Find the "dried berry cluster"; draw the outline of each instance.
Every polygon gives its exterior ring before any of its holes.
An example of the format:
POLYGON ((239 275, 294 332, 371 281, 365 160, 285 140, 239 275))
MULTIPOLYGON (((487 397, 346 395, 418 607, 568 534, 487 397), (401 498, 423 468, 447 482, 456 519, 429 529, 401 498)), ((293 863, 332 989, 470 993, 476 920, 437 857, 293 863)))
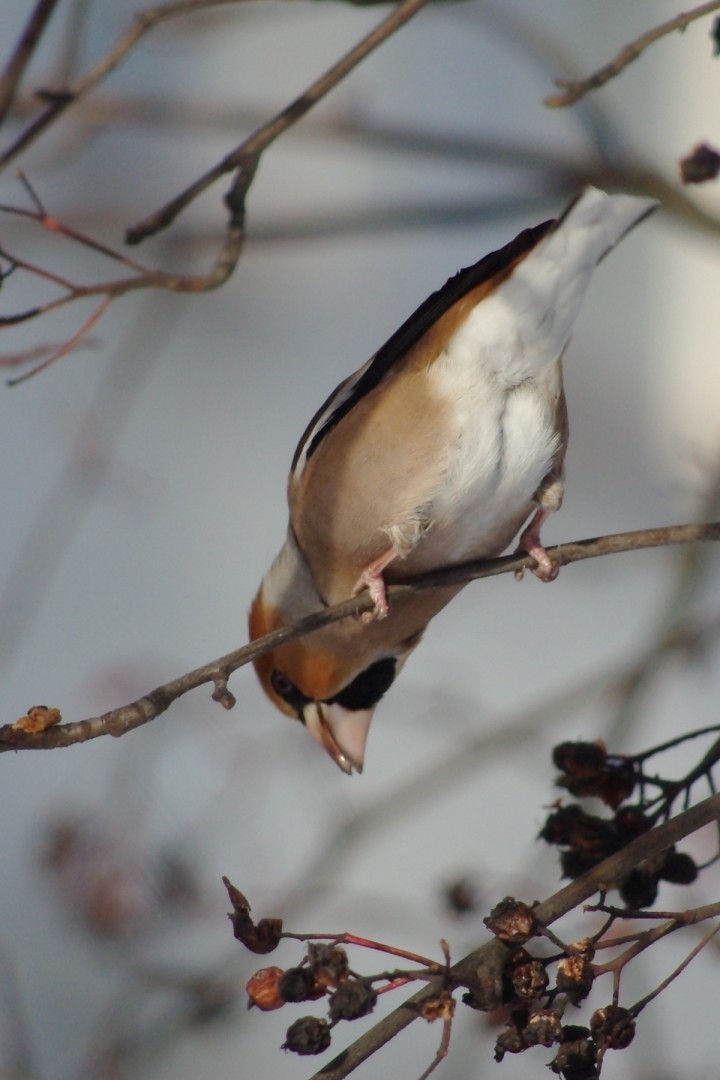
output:
POLYGON ((442 1019, 444 1025, 443 1046, 447 1043, 455 1007, 449 982, 450 961, 446 942, 441 942, 446 961, 442 965, 412 953, 350 934, 324 935, 329 941, 317 940, 317 935, 302 935, 283 932, 281 919, 262 919, 256 924, 250 915, 250 905, 244 896, 227 878, 223 878, 233 909, 229 916, 233 925, 234 936, 252 952, 263 954, 274 950, 283 937, 309 941, 300 965, 284 969, 274 966, 262 968, 255 972, 246 985, 249 1006, 270 1012, 290 1004, 327 998, 328 1019, 308 1015, 297 1020, 288 1028, 283 1049, 302 1055, 321 1054, 331 1045, 331 1028, 339 1022, 358 1019, 372 1012, 379 997, 373 983, 383 983, 382 990, 393 989, 419 978, 436 983, 414 1006, 420 1015, 429 1022, 442 1019), (350 968, 344 943, 389 953, 427 966, 408 972, 386 972, 373 976, 360 976, 350 968))
MULTIPOLYGON (((634 1038, 635 1018, 629 1010, 613 1005, 594 1011, 589 1027, 563 1024, 563 1014, 568 1005, 579 1005, 591 992, 595 975, 592 963, 595 947, 594 939, 585 939, 567 947, 565 955, 542 958, 531 955, 523 945, 540 931, 530 906, 506 897, 484 922, 509 949, 503 972, 503 1003, 511 1008, 509 1019, 496 1041, 495 1058, 499 1063, 507 1053, 516 1054, 536 1046, 556 1047, 556 1055, 549 1064, 552 1071, 567 1080, 594 1080, 598 1077, 602 1056, 607 1049, 624 1049, 634 1038), (551 985, 549 968, 555 968, 555 982, 551 985)), ((464 999, 468 1005, 475 1004, 470 992, 464 999)))
MULTIPOLYGON (((271 953, 284 937, 307 942, 304 955, 297 967, 262 967, 247 983, 249 1004, 267 1012, 294 1003, 324 999, 327 1017, 303 1016, 289 1026, 283 1048, 301 1055, 320 1054, 329 1048, 334 1024, 368 1015, 374 1008, 379 994, 420 979, 427 989, 406 1005, 429 1021, 443 1020, 442 1040, 426 1078, 447 1052, 455 1006, 453 993, 462 988, 464 1004, 483 1011, 504 1010, 505 1025, 496 1040, 496 1061, 539 1045, 555 1051, 548 1067, 564 1080, 599 1080, 605 1053, 626 1048, 633 1041, 637 1017, 670 979, 628 1009, 619 1005, 620 975, 627 964, 645 948, 690 922, 717 917, 714 905, 677 914, 657 913, 665 923, 612 938, 607 933, 616 921, 640 916, 638 909, 653 904, 661 880, 688 885, 699 873, 694 859, 670 846, 662 850, 641 838, 672 812, 675 799, 688 799, 693 784, 702 779, 714 790, 712 770, 720 759, 720 737, 683 780, 671 780, 643 771, 648 759, 691 738, 718 732, 714 727, 690 733, 634 757, 610 755, 601 743, 565 743, 555 748, 554 762, 561 771, 557 783, 573 796, 597 798, 613 811, 610 817, 588 812, 577 803, 555 805, 539 835, 560 849, 563 875, 576 878, 635 842, 626 855, 612 861, 614 867, 631 865, 620 879, 617 869, 603 868, 615 878, 600 885, 601 901, 590 909, 608 916, 595 935, 567 945, 538 920, 535 907, 510 898, 501 901, 484 921, 497 939, 484 962, 471 968, 464 962, 451 967, 447 943, 441 942, 445 963, 352 934, 308 935, 287 933, 278 919, 252 920, 247 899, 225 878, 233 909, 231 916, 235 937, 254 953, 271 953), (344 946, 369 948, 421 966, 413 969, 361 977, 351 969, 344 946), (613 974, 613 1002, 593 1012, 587 1025, 566 1023, 566 1013, 586 1002, 597 976, 613 974), (534 938, 543 938, 556 952, 537 956, 526 945, 534 938), (626 907, 622 909, 605 904, 605 892, 611 886, 618 889, 626 907), (595 951, 624 949, 605 963, 595 962, 595 951)), ((478 901, 472 884, 462 879, 446 891, 455 912, 471 912, 478 901)), ((669 978, 684 970, 687 958, 669 978)), ((712 929, 700 945, 712 939, 712 929)))
MULTIPOLYGON (((641 773, 639 759, 609 754, 601 743, 562 743, 554 750, 553 761, 561 771, 556 783, 577 797, 596 796, 615 812, 610 819, 588 813, 575 803, 555 808, 548 817, 539 836, 547 842, 561 848, 561 864, 564 877, 576 878, 619 850, 658 823, 658 808, 650 814, 643 795, 647 782, 641 773), (640 790, 640 798, 634 805, 620 805, 640 790)), ((656 899, 660 880, 689 885, 697 876, 697 868, 693 858, 671 847, 653 861, 634 868, 622 879, 615 884, 625 905, 632 910, 651 906, 656 899)), ((662 781, 655 777, 653 783, 660 785, 662 781)))
POLYGON ((315 1000, 327 996, 329 1021, 312 1016, 301 1017, 289 1027, 283 1048, 302 1055, 320 1054, 328 1048, 331 1040, 330 1028, 339 1021, 357 1019, 371 1012, 377 1000, 377 994, 370 981, 357 976, 349 970, 347 954, 342 947, 330 944, 310 943, 303 961, 299 966, 286 969, 271 967, 261 969, 252 976, 246 987, 250 1006, 255 1006, 265 1011, 281 1008, 286 1004, 315 1000))
POLYGON ((635 1019, 629 1011, 618 1006, 610 1005, 593 1012, 590 1028, 579 1025, 565 1025, 556 1011, 546 1008, 539 1008, 532 1012, 527 1008, 513 1010, 508 1024, 500 1034, 496 1042, 495 1059, 500 1062, 506 1053, 518 1053, 533 1046, 557 1047, 556 1055, 549 1064, 551 1071, 567 1080, 597 1080, 601 1053, 608 1049, 624 1049, 632 1042, 635 1032, 635 1019))

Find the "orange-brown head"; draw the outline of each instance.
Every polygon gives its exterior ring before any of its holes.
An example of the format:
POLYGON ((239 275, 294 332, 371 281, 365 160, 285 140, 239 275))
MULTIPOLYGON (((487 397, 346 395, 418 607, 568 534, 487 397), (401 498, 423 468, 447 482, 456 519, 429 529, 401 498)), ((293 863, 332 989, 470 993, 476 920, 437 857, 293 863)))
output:
MULTIPOLYGON (((336 624, 302 638, 289 641, 256 658, 254 665, 263 689, 275 706, 285 714, 300 720, 344 772, 362 771, 367 736, 376 705, 393 681, 414 644, 404 643, 400 650, 376 647, 372 634, 362 633, 359 623, 345 631, 336 624)), ((291 625, 299 616, 285 612, 266 599, 264 582, 252 605, 249 620, 250 640, 254 641, 272 631, 291 625)))

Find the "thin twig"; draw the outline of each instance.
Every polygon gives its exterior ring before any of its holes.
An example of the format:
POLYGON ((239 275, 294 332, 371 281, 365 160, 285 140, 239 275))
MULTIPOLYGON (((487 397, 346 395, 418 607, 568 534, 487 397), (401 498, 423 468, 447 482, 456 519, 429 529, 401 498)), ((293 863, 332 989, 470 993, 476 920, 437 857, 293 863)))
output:
POLYGON ((30 15, 14 50, 0 78, 0 125, 3 123, 13 103, 19 83, 27 65, 31 59, 49 19, 59 0, 38 0, 30 15))
POLYGON ((91 91, 103 79, 114 70, 147 32, 166 20, 211 7, 240 2, 237 0, 177 0, 147 10, 135 16, 133 25, 93 67, 64 87, 51 94, 45 94, 51 99, 48 107, 33 121, 26 128, 0 157, 0 170, 11 162, 24 150, 53 122, 64 112, 91 91))
MULTIPOLYGON (((245 241, 245 200, 264 150, 324 97, 364 59, 424 6, 429 0, 403 0, 392 13, 326 72, 312 83, 306 91, 259 128, 217 166, 149 218, 127 232, 128 243, 136 243, 170 224, 181 210, 217 178, 228 171, 237 174, 224 200, 230 212, 223 243, 210 271, 203 275, 181 275, 146 269, 127 257, 56 221, 47 212, 25 177, 21 178, 35 205, 34 211, 5 209, 34 219, 45 228, 62 234, 127 266, 132 270, 131 276, 80 287, 55 279, 66 290, 63 295, 20 314, 5 318, 2 323, 9 325, 36 318, 80 299, 95 296, 114 298, 139 289, 159 288, 178 293, 211 291, 225 283, 237 265, 245 241)), ((182 0, 141 14, 133 29, 127 33, 95 68, 74 84, 21 136, 19 141, 0 161, 0 167, 14 155, 23 139, 27 142, 45 124, 69 103, 65 99, 84 93, 119 61, 146 30, 166 18, 219 3, 238 2, 233 0, 182 0)), ((1 249, 0 251, 12 264, 46 280, 54 276, 1 249)), ((87 328, 86 322, 64 347, 29 374, 35 374, 71 349, 87 328)), ((110 306, 104 302, 97 310, 97 318, 110 306)))
POLYGON ((13 387, 40 373, 76 348, 101 318, 112 303, 113 296, 109 295, 102 299, 100 303, 95 309, 84 321, 79 329, 74 334, 42 361, 22 374, 6 379, 6 386, 13 387))
POLYGON ((376 27, 293 101, 268 122, 262 125, 218 163, 157 211, 127 231, 126 236, 127 243, 136 244, 169 226, 188 205, 218 179, 228 173, 237 171, 236 178, 225 200, 232 211, 241 205, 261 155, 274 141, 308 112, 333 89, 373 51, 416 14, 429 0, 403 0, 399 5, 376 27))
POLYGON ((651 748, 633 755, 632 760, 638 764, 647 762, 650 758, 666 752, 679 746, 690 740, 696 739, 708 734, 717 734, 720 729, 720 725, 714 724, 689 732, 685 732, 651 748))
POLYGON ((59 234, 91 250, 140 273, 148 273, 147 268, 127 255, 69 226, 65 225, 56 218, 50 215, 37 190, 23 170, 18 170, 17 175, 22 185, 33 203, 34 210, 6 205, 0 205, 0 212, 30 218, 49 231, 59 234))
POLYGON ((604 964, 594 965, 595 977, 601 976, 613 971, 618 985, 620 974, 628 963, 648 948, 688 924, 676 918, 671 919, 640 933, 620 936, 605 943, 607 947, 617 946, 629 941, 631 946, 618 957, 604 964))
POLYGON ((145 267, 124 254, 78 231, 59 222, 48 214, 27 181, 23 179, 36 205, 34 210, 0 205, 0 210, 32 219, 45 229, 65 237, 122 264, 132 271, 131 275, 86 285, 78 284, 17 256, 0 247, 0 256, 8 261, 11 270, 22 270, 41 280, 50 282, 63 290, 62 295, 20 312, 0 317, 0 328, 16 325, 50 313, 72 303, 99 296, 102 301, 94 313, 64 345, 59 347, 48 360, 21 378, 8 383, 12 385, 40 371, 75 347, 88 330, 106 311, 111 301, 130 292, 148 289, 160 289, 178 294, 208 292, 220 287, 228 279, 238 262, 244 242, 244 222, 241 214, 233 214, 213 264, 206 274, 175 274, 145 267))
POLYGON ((624 46, 613 59, 586 79, 579 81, 564 80, 559 78, 555 80, 556 85, 562 89, 563 93, 552 95, 545 99, 544 104, 550 107, 564 107, 574 104, 590 91, 600 87, 618 75, 647 48, 661 38, 676 31, 684 31, 690 23, 716 11, 720 10, 720 0, 713 0, 688 11, 682 13, 642 34, 638 38, 624 46))
POLYGON ((454 999, 450 998, 448 1004, 448 1013, 443 1022, 443 1030, 439 1046, 433 1059, 429 1065, 418 1078, 418 1080, 427 1080, 436 1069, 447 1056, 449 1052, 450 1043, 452 1031, 452 1023, 454 1012, 454 999))
MULTIPOLYGON (((149 722, 167 710, 171 704, 191 690, 207 683, 217 685, 218 677, 225 681, 229 674, 282 644, 336 622, 372 610, 374 603, 367 593, 311 614, 290 627, 280 629, 159 687, 130 704, 82 721, 54 726, 44 732, 30 735, 9 724, 0 727, 0 752, 23 749, 49 749, 69 746, 109 734, 118 737, 149 722)), ((561 566, 591 558, 654 547, 720 540, 720 522, 701 525, 681 525, 642 530, 578 541, 548 549, 553 561, 561 566)), ((472 562, 431 572, 388 587, 387 594, 391 605, 409 600, 419 590, 465 585, 470 581, 533 568, 535 561, 531 556, 508 555, 497 559, 472 562)), ((229 708, 234 700, 231 695, 219 702, 229 708)))
POLYGON ((280 936, 285 939, 304 941, 329 941, 334 945, 346 945, 355 946, 385 953, 416 963, 434 973, 442 972, 444 968, 442 964, 424 956, 398 947, 362 937, 350 932, 329 933, 325 932, 318 933, 306 932, 299 933, 287 931, 283 931, 280 936))
POLYGON ((710 930, 709 930, 678 966, 656 987, 642 999, 635 1004, 630 1011, 636 1016, 656 997, 666 989, 671 983, 689 964, 698 954, 717 934, 720 930, 720 922, 710 930))

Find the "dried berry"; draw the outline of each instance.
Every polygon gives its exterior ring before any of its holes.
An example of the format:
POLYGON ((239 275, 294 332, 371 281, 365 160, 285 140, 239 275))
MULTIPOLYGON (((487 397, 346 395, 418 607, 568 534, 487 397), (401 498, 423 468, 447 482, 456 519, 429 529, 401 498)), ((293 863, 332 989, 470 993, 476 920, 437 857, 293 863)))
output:
POLYGON ((227 877, 222 877, 234 910, 229 915, 233 925, 234 936, 252 952, 258 954, 265 954, 274 950, 277 946, 282 935, 282 920, 271 918, 263 918, 256 926, 250 914, 250 905, 242 893, 231 883, 227 877))
POLYGON ((553 754, 553 764, 561 771, 579 779, 595 777, 601 773, 605 765, 607 754, 605 746, 601 741, 592 743, 579 741, 562 743, 555 747, 553 754))
POLYGON ((576 1004, 587 996, 591 990, 594 977, 593 967, 584 956, 572 955, 565 958, 558 963, 556 982, 557 989, 566 994, 576 1004))
POLYGON ((620 804, 632 795, 635 789, 637 780, 634 766, 631 761, 621 760, 609 766, 594 792, 604 803, 612 809, 616 809, 620 804))
POLYGON ((549 815, 538 837, 553 845, 569 845, 571 841, 576 822, 584 816, 582 809, 576 803, 568 806, 560 806, 549 815))
POLYGON ((556 783, 578 797, 597 796, 614 809, 632 794, 636 783, 635 767, 632 761, 622 757, 609 758, 603 742, 567 742, 556 747, 553 757, 555 765, 563 771, 556 783))
POLYGON ((330 1046, 331 1038, 328 1022, 323 1019, 310 1016, 306 1016, 295 1021, 287 1030, 286 1039, 281 1048, 304 1056, 320 1054, 330 1046))
POLYGON ((658 886, 657 874, 646 868, 635 868, 619 886, 620 896, 627 908, 635 910, 651 906, 657 898, 658 886))
POLYGON ((489 917, 482 920, 488 929, 499 939, 507 944, 521 944, 537 933, 537 923, 532 910, 528 905, 507 896, 493 908, 489 917))
POLYGON ((591 1019, 591 1026, 594 1036, 600 1044, 612 1049, 625 1049, 633 1040, 635 1033, 635 1018, 627 1009, 614 1005, 610 1005, 596 1010, 591 1019))
POLYGON ((329 1018, 334 1022, 341 1020, 353 1020, 369 1014, 374 1008, 377 1000, 377 993, 370 984, 361 979, 349 978, 343 981, 330 997, 329 1002, 329 1018))
POLYGON ((562 1040, 556 1057, 550 1065, 553 1072, 561 1075, 566 1080, 594 1080, 597 1076, 597 1048, 587 1028, 571 1025, 562 1028, 562 1040))
POLYGON ((318 943, 311 943, 308 947, 307 955, 310 969, 313 973, 317 985, 324 987, 335 986, 348 976, 348 958, 345 949, 337 945, 318 943))
POLYGON ((248 995, 248 1007, 256 1007, 264 1011, 270 1011, 282 1007, 287 1001, 280 992, 279 984, 284 973, 280 967, 269 967, 258 970, 246 984, 246 991, 248 995))
POLYGON ((511 958, 506 972, 509 991, 512 997, 524 1002, 534 1001, 544 993, 548 984, 548 975, 542 962, 534 958, 523 949, 518 949, 511 958))
POLYGON ((529 1046, 541 1045, 549 1048, 555 1043, 560 1041, 562 1032, 562 1024, 559 1016, 550 1009, 539 1009, 531 1014, 522 1032, 523 1038, 529 1046))
POLYGON ((280 993, 286 1002, 299 1002, 316 999, 325 992, 321 987, 318 991, 313 973, 308 967, 295 967, 287 969, 283 974, 279 986, 280 993))
POLYGON ((595 942, 593 938, 584 938, 578 940, 572 944, 570 948, 573 954, 581 956, 590 961, 594 959, 596 948, 595 942))
POLYGON ((616 832, 611 822, 586 813, 576 804, 561 808, 549 815, 539 837, 551 844, 570 847, 578 854, 593 860, 591 866, 613 853, 618 847, 616 832))
POLYGON ((613 820, 620 844, 622 847, 638 836, 650 830, 653 826, 653 822, 638 806, 625 806, 617 811, 613 820))
POLYGON ((581 854, 573 850, 561 851, 560 858, 561 873, 564 878, 576 879, 598 864, 598 858, 592 855, 581 854))
POLYGON ((675 884, 687 885, 695 881, 698 875, 698 869, 696 863, 690 855, 672 850, 668 851, 658 872, 660 878, 675 884))
POLYGON ((529 1018, 527 1010, 513 1010, 507 1025, 497 1036, 495 1048, 495 1060, 500 1063, 506 1053, 518 1054, 527 1049, 529 1045, 523 1033, 529 1018))

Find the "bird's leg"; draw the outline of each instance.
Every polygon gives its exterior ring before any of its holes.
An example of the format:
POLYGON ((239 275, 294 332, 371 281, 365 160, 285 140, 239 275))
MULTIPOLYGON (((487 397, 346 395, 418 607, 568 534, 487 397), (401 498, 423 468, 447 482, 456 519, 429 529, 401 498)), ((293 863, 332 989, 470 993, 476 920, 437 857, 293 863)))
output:
POLYGON ((383 576, 383 572, 390 562, 397 557, 397 552, 392 547, 364 568, 350 595, 355 596, 367 588, 374 603, 373 611, 363 613, 361 617, 363 622, 370 622, 377 618, 379 620, 386 617, 389 609, 383 576))
MULTIPOLYGON (((543 524, 551 511, 540 507, 535 513, 520 537, 517 549, 518 553, 525 553, 533 557, 538 565, 531 570, 541 581, 548 582, 554 580, 559 575, 559 568, 551 559, 541 541, 540 532, 543 524)), ((516 579, 521 580, 524 574, 523 568, 515 572, 516 579)))

